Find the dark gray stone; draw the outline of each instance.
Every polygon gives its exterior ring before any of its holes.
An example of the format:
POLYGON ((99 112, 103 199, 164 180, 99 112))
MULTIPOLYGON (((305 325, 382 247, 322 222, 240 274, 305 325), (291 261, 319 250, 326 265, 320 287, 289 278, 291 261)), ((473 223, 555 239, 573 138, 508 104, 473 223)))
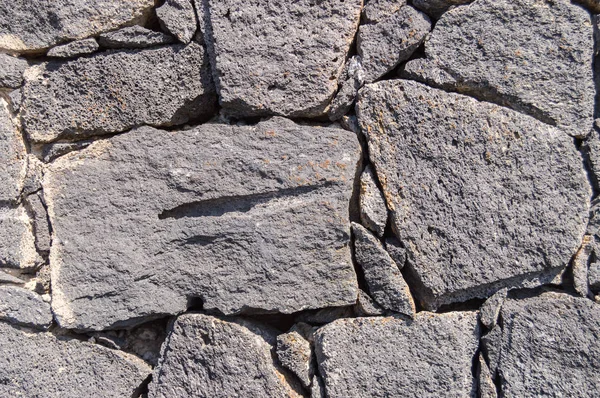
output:
POLYGON ((376 23, 381 21, 385 19, 396 12, 402 7, 406 4, 406 0, 369 0, 365 5, 362 12, 363 18, 363 22, 368 23, 376 23))
POLYGON ((154 0, 109 0, 97 1, 75 0, 57 0, 38 2, 32 2, 28 0, 0 0, 0 50, 19 53, 39 53, 48 48, 69 40, 81 39, 124 26, 136 23, 144 24, 154 5, 154 0))
POLYGON ((410 282, 425 308, 433 309, 443 304, 487 297, 504 287, 531 287, 549 283, 560 276, 581 243, 588 219, 588 201, 591 194, 580 156, 571 137, 559 130, 528 116, 489 103, 479 102, 469 97, 437 90, 412 81, 392 80, 365 86, 358 95, 357 112, 362 131, 368 136, 370 158, 377 171, 391 216, 394 232, 407 250, 410 282))
POLYGON ((339 80, 343 80, 337 93, 331 104, 328 113, 329 119, 333 121, 341 118, 350 111, 354 102, 359 89, 361 88, 364 82, 364 74, 359 56, 353 56, 347 61, 343 75, 345 77, 339 80))
POLYGON ((484 302, 480 309, 480 321, 485 327, 489 329, 493 328, 496 324, 500 310, 504 301, 507 297, 508 289, 505 288, 500 290, 494 294, 484 302))
POLYGON ((413 0, 412 5, 426 13, 430 16, 434 18, 439 19, 442 15, 444 13, 454 6, 465 4, 472 2, 474 0, 413 0))
POLYGON ((8 108, 8 104, 4 99, 0 98, 0 196, 0 202, 16 202, 23 188, 24 181, 27 171, 27 156, 25 144, 21 134, 8 108))
POLYGON ((60 398, 78 398, 92 395, 99 398, 131 397, 151 371, 150 367, 138 358, 121 352, 74 339, 56 337, 49 333, 33 333, 27 330, 21 330, 0 321, 0 346, 3 353, 0 357, 0 396, 7 397, 14 396, 60 398))
POLYGON ((309 389, 315 373, 314 364, 315 360, 311 344, 306 337, 302 334, 302 330, 296 330, 293 328, 287 333, 281 334, 277 336, 277 340, 276 349, 277 357, 281 365, 293 373, 300 381, 305 388, 309 389))
POLYGON ((575 3, 578 3, 583 5, 583 6, 588 8, 592 13, 596 14, 600 13, 600 0, 574 0, 575 3))
POLYGON ((284 371, 275 362, 271 352, 274 348, 276 335, 274 331, 251 322, 239 319, 223 319, 201 314, 187 314, 179 317, 172 326, 164 346, 159 364, 154 371, 149 393, 149 398, 221 397, 301 397, 295 387, 287 381, 284 371))
POLYGON ((496 378, 499 360, 500 360, 500 345, 498 342, 502 337, 502 331, 500 327, 495 327, 488 332, 488 333, 481 337, 481 351, 487 361, 488 367, 490 371, 492 379, 495 380, 496 378))
POLYGON ((296 321, 301 322, 317 325, 324 325, 334 321, 334 320, 342 318, 347 318, 355 316, 354 310, 354 306, 342 306, 336 307, 325 308, 318 310, 307 311, 300 314, 296 317, 296 321))
POLYGON ((360 317, 384 315, 385 311, 371 298, 368 294, 361 290, 359 291, 358 299, 354 310, 356 315, 360 317))
POLYGON ((24 207, 23 206, 13 207, 6 207, 0 206, 0 266, 8 268, 17 268, 27 270, 32 270, 41 265, 43 261, 36 250, 32 223, 24 207))
POLYGON ((182 124, 212 114, 216 99, 207 61, 202 46, 192 43, 187 46, 178 45, 153 49, 107 53, 62 63, 49 63, 30 68, 26 74, 26 82, 23 88, 23 101, 20 113, 25 130, 33 142, 49 142, 61 138, 70 138, 119 132, 144 124, 167 126, 182 124))
POLYGON ((48 254, 51 242, 50 230, 47 217, 47 213, 43 201, 41 192, 33 193, 25 198, 25 205, 31 218, 36 248, 38 252, 48 254))
POLYGON ((225 112, 234 116, 257 116, 274 114, 295 117, 315 117, 324 115, 338 87, 338 82, 359 22, 363 0, 327 1, 300 0, 291 3, 286 0, 259 0, 250 4, 244 0, 206 0, 196 3, 196 7, 204 10, 198 14, 206 19, 200 24, 206 29, 204 33, 220 101, 225 112))
POLYGON ((362 223, 379 237, 383 236, 387 222, 388 216, 388 211, 383 194, 377 185, 376 177, 370 165, 367 165, 360 178, 360 218, 362 223))
MULTIPOLYGON (((575 136, 585 136, 592 130, 595 90, 591 65, 594 48, 589 12, 567 0, 546 1, 528 0, 478 0, 467 6, 455 8, 445 13, 437 23, 425 46, 428 64, 427 71, 440 69, 451 75, 455 81, 452 89, 481 99, 504 105, 533 116, 539 120, 559 127, 575 136)), ((435 74, 428 72, 421 80, 437 86, 437 81, 429 81, 435 74)))
POLYGON ((408 397, 439 396, 470 397, 475 385, 471 370, 478 343, 479 334, 476 312, 455 312, 440 314, 420 312, 413 321, 390 317, 342 319, 320 328, 315 335, 315 346, 320 372, 324 382, 327 398, 376 397, 408 397))
POLYGON ((595 262, 590 265, 588 272, 588 279, 589 287, 592 291, 592 292, 596 294, 600 293, 600 262, 595 262))
POLYGON ((478 380, 479 398, 497 398, 497 394, 496 387, 492 378, 489 368, 482 355, 483 354, 479 354, 477 373, 478 371, 478 380))
POLYGON ((363 270, 365 280, 370 294, 379 305, 386 309, 414 317, 415 309, 415 305, 410 293, 410 291, 399 269, 386 251, 376 237, 365 228, 356 223, 352 223, 352 230, 355 238, 354 240, 356 261, 363 270))
POLYGON ((41 329, 47 329, 53 320, 50 305, 44 301, 40 295, 24 288, 15 286, 0 286, 0 320, 19 325, 41 329))
POLYGON ((150 30, 138 25, 124 28, 115 31, 101 34, 98 39, 99 44, 105 48, 120 49, 130 49, 143 48, 168 44, 174 43, 175 42, 174 38, 164 33, 150 30))
POLYGON ((63 142, 51 143, 44 146, 41 155, 43 161, 47 163, 51 162, 57 158, 66 154, 70 152, 83 149, 90 145, 94 140, 80 140, 82 141, 70 142, 63 142))
POLYGON ((181 43, 188 43, 192 40, 197 30, 197 23, 196 16, 192 2, 194 0, 166 0, 164 4, 156 9, 156 13, 162 28, 177 38, 181 43))
POLYGON ((349 203, 361 155, 356 135, 340 129, 301 126, 282 118, 275 118, 252 126, 205 124, 189 130, 170 132, 146 127, 94 143, 83 150, 65 155, 49 165, 44 182, 44 193, 53 231, 50 261, 53 272, 53 310, 62 327, 96 330, 139 322, 143 319, 186 311, 189 298, 201 298, 205 310, 218 310, 226 314, 265 312, 293 313, 304 310, 355 304, 358 292, 350 249, 349 203))
POLYGON ((401 244, 396 237, 390 236, 385 238, 385 248, 388 253, 400 270, 404 267, 406 260, 406 250, 401 244))
POLYGON ((406 5, 387 18, 375 24, 361 25, 358 34, 357 45, 358 53, 362 58, 362 64, 364 71, 364 80, 368 83, 376 80, 394 68, 400 63, 407 60, 422 43, 432 27, 428 17, 410 6, 406 5))
POLYGON ((29 64, 27 60, 6 54, 0 52, 0 88, 16 88, 20 87, 23 81, 23 73, 29 64))
POLYGON ((71 58, 96 52, 99 48, 98 44, 94 38, 90 38, 88 39, 78 40, 66 44, 51 48, 47 53, 47 56, 51 57, 60 58, 71 58))

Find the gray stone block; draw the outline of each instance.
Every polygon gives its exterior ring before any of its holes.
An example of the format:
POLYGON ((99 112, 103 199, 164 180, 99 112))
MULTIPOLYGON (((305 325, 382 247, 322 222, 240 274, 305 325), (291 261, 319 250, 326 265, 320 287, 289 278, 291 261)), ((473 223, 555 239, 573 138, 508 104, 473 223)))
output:
POLYGON ((166 0, 164 4, 156 9, 156 13, 162 28, 177 38, 181 42, 185 44, 189 43, 192 39, 197 31, 197 21, 192 0, 166 0))
POLYGON ((395 13, 402 7, 406 4, 406 0, 369 0, 365 5, 362 12, 363 18, 363 23, 376 23, 381 21, 385 19, 391 15, 395 13))
POLYGON ((32 271, 44 262, 36 250, 32 222, 23 206, 11 207, 0 206, 0 266, 8 268, 14 268, 32 271))
POLYGON ((277 357, 282 366, 294 374, 300 381, 305 388, 309 389, 315 373, 314 364, 315 360, 311 345, 307 338, 303 335, 301 330, 296 330, 292 329, 287 333, 281 334, 277 336, 277 340, 276 349, 277 357))
POLYGON ((430 16, 437 19, 441 17, 444 12, 448 11, 451 7, 464 4, 468 4, 474 0, 413 0, 412 3, 414 7, 421 10, 426 13, 430 16))
POLYGON ((97 40, 102 47, 114 49, 131 49, 144 48, 174 43, 175 39, 167 34, 150 30, 138 25, 124 28, 114 31, 101 34, 97 40))
POLYGON ((47 57, 64 58, 71 58, 84 55, 90 54, 95 52, 99 49, 99 45, 93 37, 88 39, 78 40, 66 44, 51 48, 47 53, 47 57))
POLYGON ((384 197, 376 182, 376 177, 370 165, 368 165, 363 172, 360 179, 360 214, 361 222, 378 236, 382 237, 385 231, 388 217, 388 212, 384 197))
POLYGON ((23 81, 23 73, 29 64, 27 60, 13 56, 4 53, 0 53, 0 88, 16 88, 20 87, 23 81))
POLYGON ((24 288, 15 286, 0 286, 0 320, 19 325, 40 329, 47 329, 50 325, 53 319, 50 305, 44 301, 40 295, 24 288))
POLYGON ((25 144, 22 135, 17 126, 8 108, 8 104, 4 99, 0 98, 0 197, 0 202, 17 202, 19 196, 23 188, 24 181, 27 171, 27 156, 25 144))

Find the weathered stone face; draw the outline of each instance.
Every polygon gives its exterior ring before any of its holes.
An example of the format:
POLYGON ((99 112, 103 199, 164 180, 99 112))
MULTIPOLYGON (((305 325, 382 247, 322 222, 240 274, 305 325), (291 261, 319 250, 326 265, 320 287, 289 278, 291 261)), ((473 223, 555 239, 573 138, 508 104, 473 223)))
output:
POLYGON ((502 287, 533 286, 547 283, 560 274, 580 245, 588 217, 588 199, 591 194, 582 165, 581 157, 567 134, 532 118, 498 106, 430 88, 415 82, 397 80, 368 85, 360 92, 357 111, 362 130, 368 135, 369 151, 392 215, 392 224, 396 234, 407 250, 409 269, 423 305, 433 309, 442 304, 489 296, 502 287))
POLYGON ((42 300, 41 296, 24 288, 15 286, 4 286, 0 285, 0 320, 15 324, 41 329, 47 329, 50 325, 52 321, 52 315, 50 305, 42 300))
POLYGON ((423 11, 432 17, 436 18, 440 18, 442 14, 452 7, 455 6, 469 3, 474 0, 413 0, 413 6, 423 11))
POLYGON ((476 312, 438 314, 422 312, 412 321, 390 317, 345 319, 338 320, 319 329, 315 336, 316 353, 327 396, 331 398, 374 397, 400 396, 405 397, 441 396, 469 397, 473 391, 474 383, 471 370, 473 358, 477 349, 479 333, 476 312))
POLYGON ((101 45, 106 48, 120 49, 125 48, 132 49, 139 48, 143 48, 168 44, 175 42, 174 38, 164 33, 150 30, 137 25, 135 26, 127 27, 114 31, 101 34, 98 40, 101 45))
POLYGON ((25 131, 31 140, 37 142, 49 142, 61 138, 75 138, 119 132, 144 124, 159 126, 178 125, 210 115, 213 111, 216 99, 204 50, 199 44, 192 43, 187 46, 178 45, 146 50, 112 52, 61 63, 48 63, 27 70, 20 113, 25 131))
POLYGON ((43 262, 36 250, 32 222, 23 206, 0 206, 0 267, 22 269, 32 271, 43 262))
POLYGON ((18 129, 9 111, 7 102, 0 97, 0 198, 0 202, 16 202, 22 190, 27 170, 27 163, 26 148, 21 133, 18 129))
POLYGON ((59 323, 66 328, 99 329, 138 322, 144 318, 165 314, 176 314, 186 309, 188 298, 201 297, 204 309, 214 309, 226 314, 257 311, 290 313, 306 309, 355 304, 358 290, 350 255, 349 202, 360 156, 360 147, 354 134, 338 129, 299 126, 285 119, 277 118, 254 126, 238 127, 208 123, 193 129, 173 132, 142 128, 91 145, 80 152, 67 155, 54 162, 45 173, 44 190, 53 229, 51 256, 53 284, 53 308, 59 323))
POLYGON ((98 50, 99 46, 94 38, 89 38, 68 43, 60 46, 54 47, 48 51, 47 56, 49 57, 64 58, 68 58, 90 54, 98 50))
POLYGON ((180 42, 185 43, 189 43, 192 39, 197 29, 197 20, 193 5, 193 0, 167 0, 164 4, 156 9, 156 13, 162 28, 173 35, 177 37, 180 42))
POLYGON ((22 84, 24 71, 28 66, 27 60, 2 53, 0 53, 0 88, 18 88, 22 84))

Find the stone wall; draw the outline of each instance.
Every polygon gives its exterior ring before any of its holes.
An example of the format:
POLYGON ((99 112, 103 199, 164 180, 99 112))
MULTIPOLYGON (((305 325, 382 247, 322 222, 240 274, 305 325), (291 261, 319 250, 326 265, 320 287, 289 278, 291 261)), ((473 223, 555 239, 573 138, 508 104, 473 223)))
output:
POLYGON ((598 0, 329 0, 173 0, 0 0, 0 396, 47 397, 539 397, 596 397, 600 388, 600 258, 595 245, 600 236, 600 124, 596 104, 598 0))

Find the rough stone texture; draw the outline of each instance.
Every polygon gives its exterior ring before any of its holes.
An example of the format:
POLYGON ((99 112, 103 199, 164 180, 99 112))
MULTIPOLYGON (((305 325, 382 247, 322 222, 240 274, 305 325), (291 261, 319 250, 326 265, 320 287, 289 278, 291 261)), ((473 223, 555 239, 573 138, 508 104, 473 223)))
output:
POLYGON ((315 325, 322 325, 327 324, 337 319, 351 317, 355 316, 354 310, 354 306, 341 306, 339 307, 335 307, 325 308, 318 310, 307 311, 300 314, 294 319, 298 322, 303 322, 315 325))
POLYGON ((361 25, 358 34, 357 45, 358 53, 362 58, 362 63, 365 75, 364 80, 368 83, 376 80, 391 70, 400 63, 407 60, 422 43, 432 27, 428 17, 424 14, 407 5, 402 7, 396 12, 385 19, 375 24, 361 25))
POLYGON ((16 202, 23 187, 24 179, 27 171, 26 152, 26 148, 22 136, 15 123, 9 111, 7 102, 0 97, 0 182, 0 202, 16 202))
MULTIPOLYGON (((445 13, 437 23, 425 47, 428 64, 427 70, 440 69, 451 75, 455 81, 452 85, 454 89, 489 101, 505 105, 531 115, 544 122, 559 126, 575 136, 586 136, 592 128, 595 90, 591 65, 594 47, 589 12, 565 0, 549 1, 525 0, 478 0, 465 7, 457 7, 445 13)), ((436 81, 431 81, 425 75, 422 79, 435 86, 436 81)))
POLYGON ((385 237, 385 248, 388 253, 400 270, 404 267, 406 260, 406 250, 400 243, 397 238, 393 236, 385 237))
POLYGON ((301 397, 287 381, 282 369, 278 368, 271 353, 275 344, 276 335, 273 331, 248 321, 232 319, 222 319, 200 314, 185 314, 176 320, 165 343, 159 365, 154 371, 149 394, 149 398, 220 397, 301 397))
POLYGON ((194 119, 210 115, 214 110, 215 95, 208 68, 208 61, 201 46, 192 42, 187 46, 178 45, 154 49, 116 52, 60 63, 49 63, 28 70, 23 91, 23 101, 20 114, 26 131, 31 140, 38 142, 48 142, 65 137, 82 137, 123 131, 142 124, 149 124, 157 126, 168 126, 182 124, 194 119))
POLYGON ((478 371, 478 380, 479 398, 497 398, 497 394, 496 387, 494 383, 488 366, 485 360, 481 354, 479 354, 477 373, 478 371))
POLYGON ((391 15, 395 13, 402 7, 406 4, 406 0, 369 0, 365 5, 362 12, 363 18, 363 23, 376 23, 381 21, 385 19, 391 15))
POLYGON ((600 293, 600 264, 599 262, 595 262, 590 265, 588 272, 588 281, 589 287, 592 291, 594 294, 600 293))
POLYGON ((329 119, 333 121, 341 118, 350 111, 354 102, 359 89, 361 88, 364 82, 364 72, 362 68, 361 60, 359 56, 353 56, 347 61, 343 74, 344 78, 340 77, 339 80, 343 80, 337 93, 331 104, 328 113, 329 119))
POLYGON ((376 177, 370 165, 368 165, 363 172, 360 179, 360 214, 361 222, 378 236, 382 237, 384 233, 388 217, 388 212, 383 194, 377 185, 376 181, 376 177))
POLYGON ((50 252, 51 238, 50 230, 47 218, 47 213, 43 201, 41 191, 30 195, 25 198, 25 205, 31 217, 33 232, 35 239, 35 244, 37 251, 46 255, 50 252))
POLYGON ((42 300, 41 296, 29 290, 20 287, 12 286, 0 286, 0 320, 20 325, 41 329, 47 329, 50 325, 52 321, 52 315, 50 305, 42 300))
POLYGON ((17 268, 29 270, 33 269, 40 265, 42 261, 36 250, 32 223, 23 206, 13 207, 4 207, 0 206, 0 266, 10 268, 17 268))
POLYGON ((327 398, 385 397, 397 396, 408 397, 439 396, 468 397, 475 388, 471 370, 474 356, 477 349, 479 333, 476 312, 458 312, 439 314, 419 312, 414 321, 392 318, 362 318, 337 320, 319 329, 315 336, 315 347, 320 371, 324 381, 327 398))
POLYGON ((426 13, 430 16, 434 18, 438 19, 449 9, 454 6, 465 4, 472 2, 474 0, 413 0, 412 3, 414 7, 421 10, 426 13))
POLYGON ((175 132, 144 128, 96 142, 80 152, 68 154, 54 161, 45 174, 44 192, 53 230, 53 243, 50 257, 53 279, 53 309, 61 326, 84 329, 100 329, 164 314, 176 314, 186 309, 188 298, 201 297, 204 309, 216 309, 226 314, 245 312, 274 312, 291 313, 307 309, 355 304, 358 290, 350 253, 349 202, 361 153, 356 137, 344 130, 301 126, 283 118, 274 118, 254 126, 235 127, 226 125, 206 124, 193 129, 175 132))
POLYGON ((84 55, 89 54, 96 52, 99 48, 98 44, 94 38, 88 38, 90 39, 79 40, 71 42, 70 43, 54 47, 47 52, 47 56, 51 57, 62 58, 70 58, 84 55))
POLYGON ((61 42, 93 36, 104 31, 112 30, 122 26, 137 23, 143 24, 154 4, 154 0, 108 0, 96 1, 74 0, 53 0, 33 3, 29 0, 0 0, 0 50, 19 53, 40 52, 61 42))
POLYGON ((27 60, 9 55, 9 54, 0 53, 0 88, 19 88, 23 81, 23 73, 28 66, 27 60))
POLYGON ((73 339, 58 338, 49 333, 33 333, 15 328, 0 321, 0 345, 3 354, 0 359, 0 396, 46 397, 51 398, 77 398, 89 396, 92 391, 95 398, 131 397, 152 369, 138 358, 102 347, 73 339))
POLYGON ((12 275, 9 273, 2 270, 0 270, 0 283, 21 284, 25 284, 25 281, 12 275))
POLYGON ((588 219, 588 199, 591 195, 580 157, 571 138, 567 134, 532 118, 492 104, 479 102, 471 98, 430 88, 415 82, 395 80, 364 86, 358 98, 357 113, 362 129, 368 136, 370 158, 378 173, 396 234, 407 250, 410 279, 425 308, 435 309, 442 304, 489 296, 503 287, 534 286, 550 282, 561 273, 579 247, 588 219))
POLYGON ((359 264, 363 271, 365 280, 370 294, 377 303, 384 308, 413 317, 415 312, 415 305, 410 293, 410 291, 400 271, 392 259, 374 235, 370 233, 367 229, 356 223, 352 223, 352 229, 355 239, 354 241, 356 262, 359 264))
POLYGON ((575 255, 572 261, 572 267, 573 285, 576 292, 583 297, 587 297, 589 293, 588 280, 588 267, 594 248, 594 237, 590 235, 584 235, 581 246, 575 255))
POLYGON ((277 357, 282 366, 286 368, 294 374, 300 381, 305 388, 310 388, 312 379, 315 373, 314 364, 314 356, 310 342, 302 335, 300 331, 292 329, 288 333, 277 335, 277 340, 276 349, 277 357))
POLYGON ((197 21, 192 0, 166 0, 164 4, 156 9, 156 13, 162 29, 165 30, 177 38, 181 43, 189 43, 192 39, 197 30, 197 21))
POLYGON ((196 0, 197 9, 210 7, 199 14, 204 15, 205 39, 210 57, 219 98, 225 112, 234 116, 256 116, 273 114, 297 117, 314 117, 324 115, 338 87, 338 80, 359 22, 363 0, 327 1, 300 0, 292 3, 284 0, 269 1, 265 0, 204 0, 200 6, 196 0))
POLYGON ((357 303, 355 307, 355 311, 356 315, 361 317, 368 316, 374 316, 383 315, 385 312, 368 294, 361 290, 359 292, 357 303))
POLYGON ((313 379, 313 381, 310 392, 310 397, 313 398, 326 398, 325 391, 325 387, 324 387, 322 379, 317 374, 313 379))
POLYGON ((484 302, 480 309, 480 321, 485 327, 489 329, 493 328, 496 324, 500 310, 504 301, 507 297, 508 289, 505 288, 500 290, 493 295, 484 302))
POLYGON ((595 396, 600 388, 600 378, 597 373, 600 366, 600 348, 597 343, 598 336, 600 332, 600 306, 590 300, 557 293, 545 293, 539 296, 521 300, 507 300, 503 306, 501 316, 503 320, 501 338, 494 343, 501 349, 498 367, 501 383, 501 396, 508 397, 568 396, 591 397, 595 396))
POLYGON ((106 48, 121 49, 130 49, 143 48, 174 43, 176 41, 170 36, 161 32, 153 31, 140 26, 135 25, 130 27, 123 28, 119 30, 102 34, 99 36, 98 41, 100 45, 106 48))

